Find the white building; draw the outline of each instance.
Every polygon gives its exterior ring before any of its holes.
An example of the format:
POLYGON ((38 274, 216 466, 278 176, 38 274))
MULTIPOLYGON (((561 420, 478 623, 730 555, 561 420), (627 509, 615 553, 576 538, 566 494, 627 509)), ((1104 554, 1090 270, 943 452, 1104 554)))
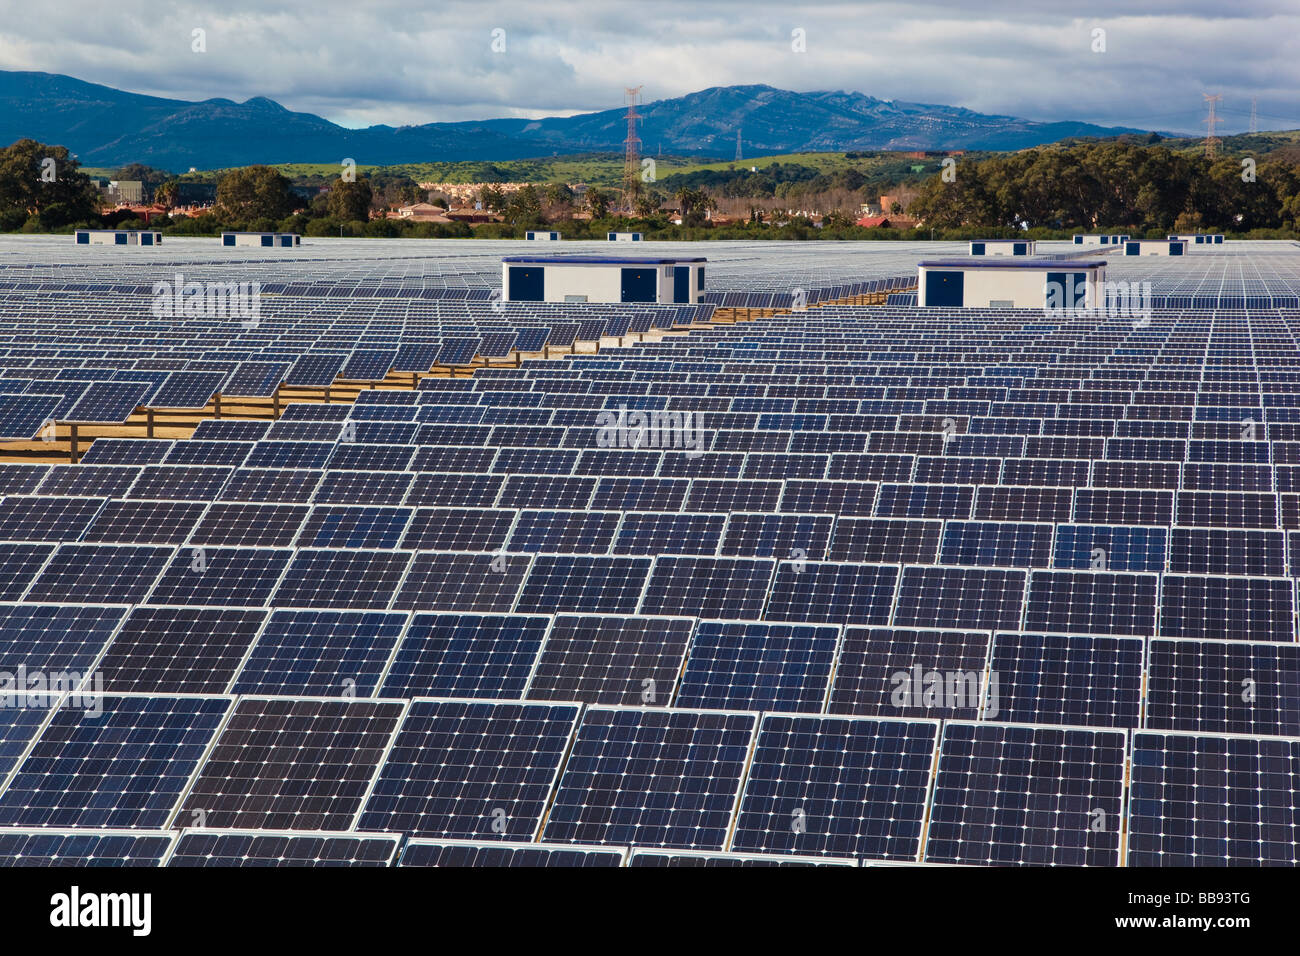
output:
POLYGON ((1016 240, 995 239, 991 240, 980 240, 970 242, 970 256, 1031 256, 1035 254, 1035 242, 1031 240, 1016 240))
POLYGON ((1180 256, 1186 254, 1188 246, 1187 240, 1175 239, 1177 240, 1131 240, 1124 243, 1122 249, 1124 256, 1180 256))
POLYGON ((643 240, 643 234, 639 232, 609 232, 607 235, 607 241, 629 241, 638 242, 643 240))
POLYGON ((1176 234, 1167 236, 1168 240, 1181 240, 1185 241, 1190 245, 1219 245, 1224 243, 1224 237, 1222 234, 1176 234))
POLYGON ((98 244, 151 246, 162 245, 162 233, 157 231, 117 230, 75 230, 74 235, 75 244, 100 245, 98 244))
POLYGON ((1129 239, 1129 235, 1093 234, 1074 234, 1073 239, 1074 244, 1086 246, 1117 247, 1129 239))
POLYGON ((236 232, 221 232, 221 242, 223 246, 232 247, 292 247, 300 245, 301 238, 298 234, 283 233, 236 232))
POLYGON ((561 236, 558 231, 526 231, 526 240, 531 241, 561 241, 561 236))
POLYGON ((510 256, 502 259, 504 301, 696 303, 702 301, 705 288, 705 257, 527 256, 510 256))
POLYGON ((918 264, 918 305, 976 308, 994 307, 1043 309, 1053 305, 1065 309, 1091 309, 1099 305, 1106 264, 1105 260, 1050 260, 1009 258, 976 262, 966 259, 924 261, 918 264))

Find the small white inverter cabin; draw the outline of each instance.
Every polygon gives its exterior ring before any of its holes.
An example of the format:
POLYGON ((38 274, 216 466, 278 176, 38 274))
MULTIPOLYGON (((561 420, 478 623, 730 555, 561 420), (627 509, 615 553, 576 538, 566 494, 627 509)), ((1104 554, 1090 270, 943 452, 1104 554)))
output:
POLYGON ((1187 242, 1189 246, 1204 245, 1222 245, 1225 237, 1221 234, 1172 234, 1167 237, 1169 241, 1178 240, 1182 240, 1187 242))
POLYGON ((607 235, 607 241, 630 242, 636 242, 643 241, 643 234, 639 232, 609 232, 607 235))
POLYGON ((1053 307, 1069 310, 1090 309, 1098 306, 1105 276, 1105 260, 1046 260, 1003 257, 981 261, 963 259, 923 261, 918 264, 918 307, 1025 308, 1042 309, 1053 307))
POLYGON ((74 234, 75 243, 86 245, 123 245, 156 246, 162 244, 162 233, 157 231, 129 230, 76 230, 74 234))
POLYGON ((504 302, 632 302, 693 304, 704 300, 706 259, 702 257, 548 256, 509 256, 502 259, 504 302))
POLYGON ((1187 240, 1128 240, 1122 247, 1123 255, 1127 257, 1136 256, 1181 256, 1186 254, 1188 246, 1187 240))
POLYGON ((222 232, 221 237, 222 246, 235 247, 287 248, 301 245, 301 238, 298 234, 288 233, 241 232, 222 232))
POLYGON ((525 238, 529 241, 561 241, 561 234, 557 231, 527 231, 525 238))
POLYGON ((971 241, 969 252, 971 256, 1033 256, 1035 252, 1035 242, 1031 240, 1008 240, 996 239, 971 241))

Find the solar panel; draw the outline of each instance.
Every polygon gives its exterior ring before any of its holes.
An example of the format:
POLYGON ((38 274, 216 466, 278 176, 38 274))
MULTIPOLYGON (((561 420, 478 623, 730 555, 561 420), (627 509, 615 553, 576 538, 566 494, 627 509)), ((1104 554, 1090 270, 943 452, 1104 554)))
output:
POLYGON ((695 630, 674 704, 682 708, 818 712, 825 702, 839 638, 838 627, 718 621, 701 621, 695 630))
POLYGON ((1144 644, 1141 638, 1131 638, 1001 633, 994 635, 984 719, 1015 723, 1061 724, 1123 728, 1139 726, 1143 678, 1144 644))
POLYGON ((537 700, 579 701, 591 704, 666 706, 671 700, 694 627, 693 618, 676 618, 583 616, 559 614, 555 618, 528 685, 527 698, 537 700))
POLYGON ((779 561, 763 616, 768 620, 846 624, 851 623, 888 624, 898 576, 897 567, 805 561, 779 561))
POLYGON ((477 838, 532 839, 536 834, 580 713, 578 705, 442 700, 413 700, 356 823, 364 831, 399 831, 416 836, 477 838))
POLYGON ((205 828, 308 831, 349 829, 370 788, 371 780, 385 753, 406 707, 401 702, 243 697, 239 700, 174 818, 173 828, 192 825, 197 819, 205 828))
POLYGON ((424 696, 521 699, 551 621, 545 616, 493 614, 415 614, 386 672, 378 696, 401 698, 424 696))
POLYGON ((96 667, 106 691, 164 694, 219 694, 225 692, 267 616, 266 611, 228 608, 141 606, 132 609, 96 667))
POLYGON ((243 663, 229 691, 236 694, 366 697, 373 695, 390 656, 406 626, 406 614, 356 611, 282 610, 273 612, 243 663))
MULTIPOLYGON (((772 560, 679 556, 660 556, 655 560, 640 607, 641 614, 689 614, 698 617, 753 620, 761 615, 776 564, 772 560)), ((609 612, 610 608, 602 605, 599 610, 609 612)))
POLYGON ((1145 728, 1181 731, 1286 736, 1300 736, 1300 647, 1293 643, 1175 639, 1155 639, 1150 642, 1147 670, 1145 728))
POLYGON ((285 383, 292 386, 329 386, 339 374, 349 355, 345 352, 306 352, 298 359, 284 376, 285 383))
POLYGON ((122 545, 66 544, 59 546, 23 598, 28 601, 60 601, 74 594, 77 600, 94 603, 140 603, 173 553, 173 548, 164 546, 122 545))
POLYGON ((176 371, 171 373, 150 399, 150 405, 161 408, 203 408, 222 387, 227 378, 228 373, 216 371, 176 371))
POLYGON ((990 638, 988 632, 922 629, 846 627, 844 632, 826 709, 827 713, 908 718, 974 719, 979 715, 989 679, 985 670, 990 638))
MULTIPOLYGON (((650 558, 625 556, 609 557, 540 554, 535 557, 519 596, 517 610, 524 612, 599 612, 614 614, 630 614, 636 612, 651 564, 650 558)), ((642 613, 663 613, 644 608, 642 613)))
POLYGON ((160 867, 174 842, 171 834, 109 830, 61 830, 14 829, 0 832, 0 867, 160 867))
POLYGON ((970 629, 1019 628, 1026 575, 1023 571, 979 568, 908 567, 903 569, 893 621, 898 626, 970 629))
POLYGON ((399 836, 375 834, 355 835, 346 833, 324 834, 297 834, 290 832, 187 829, 178 836, 175 848, 167 859, 167 867, 255 867, 278 866, 309 867, 386 867, 392 865, 401 841, 399 836))
POLYGON ((1124 731, 951 722, 944 724, 924 855, 925 861, 983 865, 1118 865, 1127 738, 1124 731))
POLYGON ((739 851, 915 860, 918 855, 939 726, 938 722, 769 714, 762 719, 730 847, 739 851))
POLYGON ((1134 733, 1128 820, 1128 866, 1249 865, 1297 865, 1297 851, 1300 824, 1295 815, 1295 765, 1300 756, 1300 740, 1142 731, 1134 733))
POLYGON ((333 549, 301 549, 295 553, 271 599, 271 603, 276 606, 351 609, 385 609, 402 581, 411 556, 409 552, 333 549))
POLYGON ((231 704, 228 698, 96 695, 57 708, 27 757, 22 761, 0 799, 0 825, 23 827, 66 827, 161 828, 165 825, 231 704))
MULTIPOLYGON (((416 553, 400 589, 392 603, 394 609, 407 610, 472 611, 507 613, 515 609, 517 597, 530 567, 530 559, 526 555, 447 553, 421 551, 416 553)), ((521 605, 519 609, 527 613, 538 609, 521 605)))
POLYGON ((399 866, 460 867, 621 867, 627 852, 621 849, 591 849, 556 847, 522 843, 476 843, 468 841, 451 841, 411 839, 405 845, 399 866))
POLYGON ((756 722, 756 715, 710 711, 619 709, 593 706, 584 713, 542 832, 542 840, 550 842, 721 850, 726 840, 756 722))
POLYGON ((190 604, 243 607, 261 607, 266 605, 281 575, 293 557, 293 552, 288 549, 244 548, 202 546, 179 548, 149 594, 150 603, 183 605, 190 604))

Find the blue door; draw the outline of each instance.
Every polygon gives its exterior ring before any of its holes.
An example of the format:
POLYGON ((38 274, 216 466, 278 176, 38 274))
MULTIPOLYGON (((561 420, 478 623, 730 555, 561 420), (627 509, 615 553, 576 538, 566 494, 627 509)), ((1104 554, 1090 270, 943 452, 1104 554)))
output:
POLYGON ((140 244, 144 246, 151 246, 153 243, 153 237, 151 233, 140 233, 140 244))
POLYGON ((114 239, 115 244, 128 244, 128 238, 126 233, 116 233, 114 239))
POLYGON ((78 232, 76 235, 76 244, 90 244, 90 235, 86 232, 78 232))
POLYGON ((544 301, 544 270, 540 267, 513 267, 509 267, 509 285, 508 298, 512 301, 544 301))
POLYGON ((971 245, 971 255, 976 256, 982 256, 986 254, 986 248, 985 243, 977 242, 973 242, 971 245))
POLYGON ((232 234, 230 235, 223 235, 222 240, 223 246, 235 246, 236 242, 236 237, 232 234))
POLYGON ((273 236, 268 235, 264 235, 260 237, 260 241, 261 245, 265 247, 273 245, 273 236))
POLYGON ((1181 242, 1174 242, 1170 244, 1169 254, 1172 256, 1183 255, 1184 247, 1181 242))
POLYGON ((926 306, 962 306, 964 302, 964 274, 959 271, 927 271, 926 276, 926 306))
POLYGON ((674 284, 673 303, 687 303, 691 302, 690 293, 690 266, 674 266, 674 284))
POLYGON ((657 302, 657 269, 622 268, 621 273, 621 302, 657 302))
POLYGON ((1047 272, 1047 287, 1048 305, 1053 304, 1053 287, 1057 289, 1055 302, 1059 302, 1064 309, 1083 309, 1086 304, 1086 273, 1082 272, 1067 273, 1063 272, 1047 272))
POLYGON ((1027 255, 1027 243, 1021 242, 1013 243, 1013 255, 1020 256, 1027 255))
POLYGON ((1136 256, 1140 255, 1140 246, 1138 242, 1128 242, 1125 246, 1125 255, 1130 256, 1136 256))

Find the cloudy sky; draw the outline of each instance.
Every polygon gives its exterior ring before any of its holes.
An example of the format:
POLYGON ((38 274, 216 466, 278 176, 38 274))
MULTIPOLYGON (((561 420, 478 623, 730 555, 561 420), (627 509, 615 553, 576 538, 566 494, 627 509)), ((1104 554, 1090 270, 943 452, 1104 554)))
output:
POLYGON ((316 113, 348 127, 498 117, 561 115, 622 106, 622 87, 641 85, 646 102, 718 85, 761 83, 801 91, 845 89, 885 98, 954 105, 1041 120, 1068 119, 1182 132, 1203 130, 1203 92, 1220 93, 1221 132, 1245 131, 1255 96, 1261 129, 1300 128, 1300 0, 1086 0, 1053 0, 878 3, 781 3, 768 0, 565 0, 441 0, 422 9, 406 0, 273 0, 202 3, 137 0, 0 0, 0 69, 59 73, 135 92, 186 99, 270 97, 291 109, 316 113), (194 30, 204 30, 205 52, 195 52, 194 30), (1096 29, 1104 30, 1104 52, 1094 52, 1096 29))

